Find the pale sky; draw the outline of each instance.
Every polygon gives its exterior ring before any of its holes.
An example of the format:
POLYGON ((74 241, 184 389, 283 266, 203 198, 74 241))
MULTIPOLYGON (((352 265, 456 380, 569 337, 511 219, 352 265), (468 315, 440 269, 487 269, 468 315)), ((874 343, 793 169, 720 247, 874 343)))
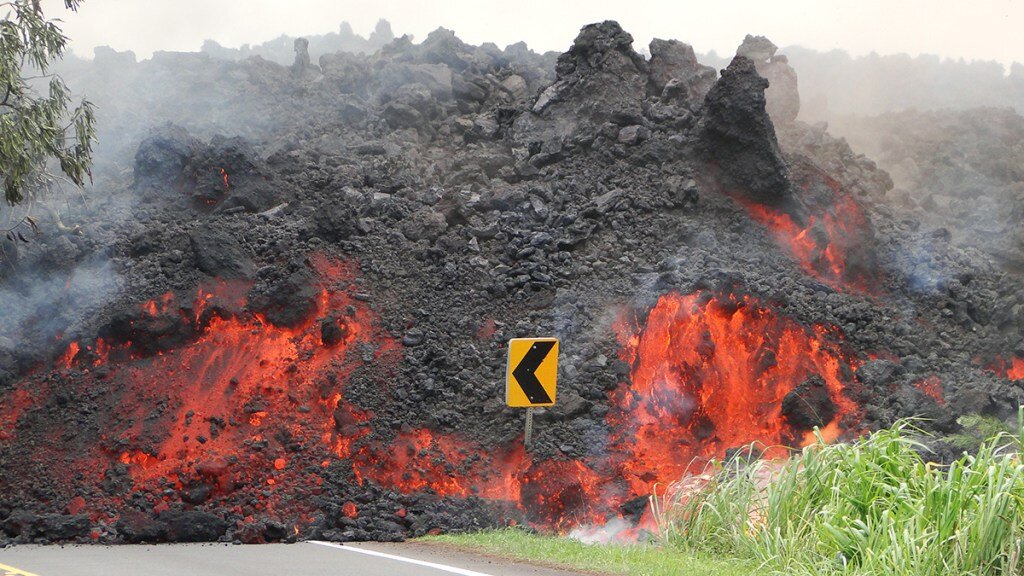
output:
POLYGON ((410 33, 419 41, 440 25, 454 30, 461 39, 472 44, 491 41, 502 47, 523 39, 534 51, 567 50, 581 25, 607 19, 618 20, 634 37, 637 50, 647 45, 652 37, 681 39, 702 53, 714 49, 720 54, 732 54, 746 33, 765 34, 778 46, 799 45, 820 50, 844 49, 853 54, 928 53, 953 58, 1024 62, 1024 2, 1013 0, 765 0, 738 1, 548 0, 393 0, 85 0, 77 14, 65 11, 61 0, 43 0, 48 15, 61 15, 75 54, 91 58, 94 45, 134 50, 140 59, 149 57, 154 50, 197 50, 207 37, 231 48, 246 43, 257 44, 283 34, 298 36, 338 31, 338 24, 347 19, 356 33, 367 37, 379 17, 389 20, 396 35, 410 33))

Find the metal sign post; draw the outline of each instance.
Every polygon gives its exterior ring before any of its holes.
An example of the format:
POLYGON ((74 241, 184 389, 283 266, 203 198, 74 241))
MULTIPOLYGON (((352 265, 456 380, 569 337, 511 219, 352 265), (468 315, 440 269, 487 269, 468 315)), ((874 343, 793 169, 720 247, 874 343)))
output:
POLYGON ((525 433, 524 438, 524 446, 529 447, 532 438, 533 424, 534 409, 531 407, 526 409, 525 433))

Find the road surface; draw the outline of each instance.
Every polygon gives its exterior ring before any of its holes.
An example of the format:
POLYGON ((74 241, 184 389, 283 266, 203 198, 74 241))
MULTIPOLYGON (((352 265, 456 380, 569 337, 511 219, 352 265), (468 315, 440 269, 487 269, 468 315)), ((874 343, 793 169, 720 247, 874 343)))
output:
POLYGON ((390 544, 376 543, 344 544, 305 542, 296 544, 276 544, 252 546, 217 544, 186 544, 115 546, 18 546, 0 550, 0 576, 337 576, 549 576, 572 576, 577 573, 549 569, 455 551, 442 546, 419 543, 390 544))

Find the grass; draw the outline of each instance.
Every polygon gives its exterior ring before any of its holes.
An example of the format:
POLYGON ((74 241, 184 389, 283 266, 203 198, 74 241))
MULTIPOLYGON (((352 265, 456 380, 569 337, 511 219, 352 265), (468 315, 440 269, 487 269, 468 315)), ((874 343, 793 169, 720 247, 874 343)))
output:
POLYGON ((917 433, 907 421, 891 429, 880 431, 851 444, 826 445, 820 441, 784 463, 733 461, 722 466, 706 485, 662 506, 657 513, 664 540, 682 552, 743 559, 758 565, 758 573, 797 575, 876 575, 889 574, 921 576, 969 575, 980 576, 1024 573, 1021 548, 1024 541, 1024 466, 1018 457, 1022 438, 1003 434, 982 443, 974 455, 965 455, 949 465, 930 464, 920 454, 927 451, 912 438, 917 433))
POLYGON ((668 547, 646 544, 624 545, 587 544, 567 538, 534 534, 521 529, 508 529, 426 537, 422 541, 436 542, 512 559, 522 560, 564 568, 591 572, 640 576, 750 576, 756 566, 743 561, 709 557, 668 547))
POLYGON ((945 465, 927 461, 927 448, 917 440, 922 434, 909 420, 847 444, 826 445, 821 439, 786 461, 768 461, 741 457, 709 467, 699 482, 680 483, 672 498, 654 502, 661 535, 660 544, 596 545, 514 529, 432 537, 425 539, 502 556, 586 571, 634 575, 736 575, 765 574, 803 576, 961 576, 1024 575, 1024 463, 1020 458, 1024 444, 1024 408, 1019 412, 1016 436, 1003 431, 1003 423, 980 420, 964 428, 974 435, 990 430, 995 436, 978 444, 973 452, 945 465))

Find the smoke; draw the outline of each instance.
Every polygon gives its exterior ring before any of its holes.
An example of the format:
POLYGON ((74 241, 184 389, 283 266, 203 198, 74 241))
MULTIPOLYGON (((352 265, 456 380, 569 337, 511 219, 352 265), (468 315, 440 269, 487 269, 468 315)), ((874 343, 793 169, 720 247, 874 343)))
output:
MULTIPOLYGON (((5 337, 0 343, 0 353, 7 352, 9 362, 11 356, 31 359, 43 356, 47 350, 53 350, 58 343, 75 338, 78 333, 87 331, 87 319, 109 302, 119 289, 120 279, 107 256, 96 254, 85 259, 70 270, 56 270, 44 271, 18 268, 0 287, 0 334, 5 337)), ((12 366, 0 366, 0 370, 12 370, 12 366)))
POLYGON ((911 57, 904 54, 880 56, 876 54, 854 58, 842 51, 820 52, 798 47, 790 47, 783 51, 799 74, 803 106, 801 117, 811 122, 852 115, 872 115, 912 109, 920 110, 963 109, 985 106, 1013 107, 1019 112, 1024 112, 1024 72, 1019 65, 1012 66, 1009 75, 1002 64, 994 61, 971 61, 944 59, 931 55, 911 57))
POLYGON ((570 538, 577 540, 585 544, 605 544, 632 540, 625 537, 627 533, 631 534, 634 530, 635 526, 627 520, 620 517, 615 517, 603 525, 583 525, 573 529, 569 534, 570 538))

